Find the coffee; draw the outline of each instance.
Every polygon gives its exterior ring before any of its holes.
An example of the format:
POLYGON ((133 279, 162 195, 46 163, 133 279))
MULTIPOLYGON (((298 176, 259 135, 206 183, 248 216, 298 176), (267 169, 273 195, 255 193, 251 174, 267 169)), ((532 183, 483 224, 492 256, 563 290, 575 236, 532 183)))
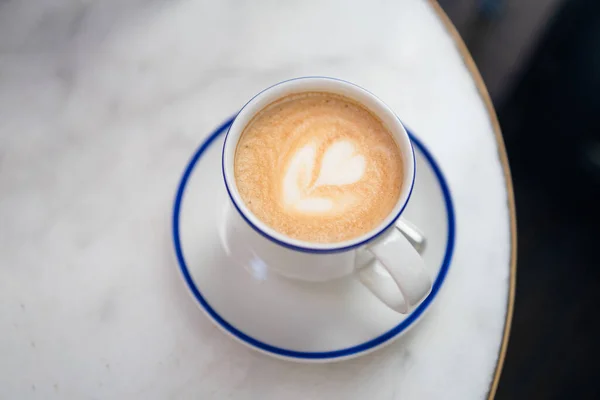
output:
POLYGON ((352 239, 368 232, 381 223, 394 207, 400 195, 403 170, 400 150, 392 135, 380 120, 363 106, 346 97, 324 92, 307 92, 287 96, 272 103, 259 112, 244 129, 235 152, 234 173, 238 190, 247 207, 262 221, 277 231, 290 237, 308 242, 333 243, 352 239))

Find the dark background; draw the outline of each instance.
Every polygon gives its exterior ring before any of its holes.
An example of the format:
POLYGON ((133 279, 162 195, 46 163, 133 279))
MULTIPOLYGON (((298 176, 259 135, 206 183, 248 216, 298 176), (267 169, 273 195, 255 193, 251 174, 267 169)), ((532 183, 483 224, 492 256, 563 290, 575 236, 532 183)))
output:
POLYGON ((518 232, 516 305, 507 354, 496 399, 600 399, 600 369, 597 365, 600 358, 600 325, 597 321, 600 313, 600 0, 440 0, 440 4, 451 18, 468 46, 488 87, 498 114, 507 148, 515 192, 518 232))

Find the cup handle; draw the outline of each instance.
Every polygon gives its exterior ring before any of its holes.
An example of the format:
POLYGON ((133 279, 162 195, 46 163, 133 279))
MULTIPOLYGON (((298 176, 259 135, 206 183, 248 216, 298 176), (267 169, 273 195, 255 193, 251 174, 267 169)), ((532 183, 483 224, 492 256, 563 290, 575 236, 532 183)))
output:
POLYGON ((367 246, 366 251, 372 254, 375 258, 370 264, 358 271, 358 278, 374 295, 389 307, 402 314, 406 314, 422 301, 430 292, 432 287, 432 281, 425 268, 424 261, 406 237, 396 228, 391 230, 382 238, 367 246), (387 270, 391 278, 382 274, 375 268, 377 262, 387 270))

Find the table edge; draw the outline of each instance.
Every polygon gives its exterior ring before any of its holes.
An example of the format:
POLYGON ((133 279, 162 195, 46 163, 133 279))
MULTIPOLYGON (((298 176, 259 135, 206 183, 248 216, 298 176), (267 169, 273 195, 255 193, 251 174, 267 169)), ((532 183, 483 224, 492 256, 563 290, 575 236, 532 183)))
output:
POLYGON ((471 74, 480 96, 485 106, 491 122, 497 144, 499 159, 503 169, 505 180, 510 221, 510 244, 511 248, 510 259, 509 294, 502 341, 493 378, 488 395, 488 400, 494 399, 498 386, 507 351, 514 309, 516 280, 517 244, 517 226, 513 184, 504 141, 498 119, 487 88, 477 67, 471 55, 462 38, 448 16, 436 0, 428 0, 429 4, 438 17, 453 40, 463 59, 465 65, 471 74))

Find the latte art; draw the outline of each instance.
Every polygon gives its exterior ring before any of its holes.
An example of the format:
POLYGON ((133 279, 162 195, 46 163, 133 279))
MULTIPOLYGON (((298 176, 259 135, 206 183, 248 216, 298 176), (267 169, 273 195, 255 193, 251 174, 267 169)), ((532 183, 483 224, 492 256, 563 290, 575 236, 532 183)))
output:
POLYGON ((333 186, 340 187, 358 182, 364 176, 366 165, 365 158, 359 154, 355 154, 355 146, 350 141, 340 140, 329 145, 318 165, 317 152, 319 146, 313 142, 299 149, 292 157, 283 177, 282 199, 285 206, 299 212, 310 213, 340 213, 360 199, 350 193, 344 193, 343 189, 338 192, 331 193, 327 196, 314 196, 315 191, 322 186, 333 186))
POLYGON ((308 92, 284 97, 259 112, 243 131, 237 146, 234 163, 234 172, 238 191, 249 209, 262 221, 276 230, 290 237, 311 242, 334 243, 357 237, 375 228, 390 212, 398 200, 402 178, 402 163, 398 145, 382 122, 362 106, 347 98, 327 93, 308 92))

